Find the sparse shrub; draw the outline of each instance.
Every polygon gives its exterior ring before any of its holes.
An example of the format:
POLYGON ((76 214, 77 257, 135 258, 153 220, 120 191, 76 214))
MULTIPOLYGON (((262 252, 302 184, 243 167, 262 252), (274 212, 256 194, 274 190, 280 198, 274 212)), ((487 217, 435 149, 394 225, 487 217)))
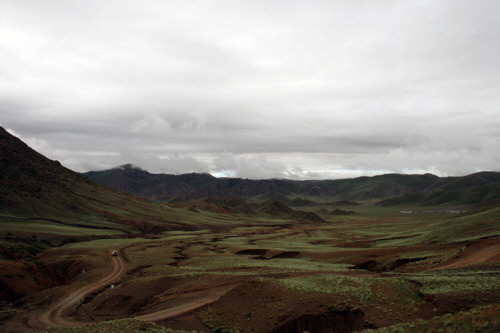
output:
POLYGON ((43 239, 44 240, 40 240, 40 242, 48 246, 53 247, 53 245, 50 241, 43 239))
POLYGON ((36 261, 34 262, 37 267, 38 265, 38 269, 43 269, 47 266, 46 265, 44 262, 38 261, 36 261))
POLYGON ((40 252, 37 248, 33 247, 29 247, 28 249, 27 247, 27 250, 29 254, 34 256, 35 255, 39 252, 40 252))

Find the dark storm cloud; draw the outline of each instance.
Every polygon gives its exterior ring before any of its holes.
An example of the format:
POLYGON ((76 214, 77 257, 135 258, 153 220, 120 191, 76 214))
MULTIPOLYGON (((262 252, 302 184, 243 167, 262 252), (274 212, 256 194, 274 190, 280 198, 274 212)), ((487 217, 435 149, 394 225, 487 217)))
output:
POLYGON ((500 158, 498 150, 500 116, 498 111, 500 31, 498 20, 500 4, 492 1, 171 1, 36 1, 21 0, 0 3, 0 122, 44 154, 77 171, 96 170, 130 162, 154 172, 180 173, 193 171, 253 178, 285 177, 292 178, 344 177, 385 172, 431 172, 443 175, 456 175, 497 168, 500 158))

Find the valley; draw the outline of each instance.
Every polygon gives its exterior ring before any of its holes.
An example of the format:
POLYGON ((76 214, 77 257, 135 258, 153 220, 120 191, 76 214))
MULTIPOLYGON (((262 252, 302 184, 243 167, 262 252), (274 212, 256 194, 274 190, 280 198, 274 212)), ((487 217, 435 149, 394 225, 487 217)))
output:
MULTIPOLYGON (((344 190, 353 186, 360 191, 334 196, 311 191, 310 184, 295 184, 286 191, 269 182, 264 193, 253 191, 252 197, 190 197, 186 194, 165 202, 119 192, 73 172, 35 152, 2 129, 0 142, 0 331, 5 332, 278 332, 467 332, 492 333, 500 329, 500 203, 495 193, 498 186, 496 173, 483 173, 444 181, 428 176, 434 183, 423 186, 406 186, 405 194, 395 197, 394 191, 381 191, 395 176, 353 180, 359 187, 342 180, 344 190), (283 194, 291 206, 277 199, 277 193, 283 194), (442 203, 429 205, 437 197, 442 203)), ((422 178, 396 176, 401 186, 422 178)), ((240 185, 240 193, 250 193, 240 185)))
POLYGON ((69 332, 82 325, 90 332, 101 331, 105 322, 110 327, 125 325, 137 329, 214 332, 219 331, 295 332, 299 330, 322 331, 335 328, 342 333, 408 324, 409 333, 412 325, 456 328, 466 320, 477 326, 496 327, 499 319, 500 259, 500 240, 496 237, 476 237, 470 229, 466 230, 456 225, 455 239, 443 242, 431 232, 421 233, 425 230, 449 230, 441 212, 418 217, 387 210, 371 216, 338 217, 319 224, 307 224, 277 219, 273 221, 245 221, 225 230, 168 231, 150 238, 107 239, 73 243, 42 252, 36 259, 51 267, 58 266, 74 276, 63 285, 31 295, 6 308, 13 315, 2 325, 12 331, 34 329, 41 332, 61 332, 61 325, 69 332), (477 313, 472 311, 478 311, 486 317, 477 325, 477 313), (114 248, 120 250, 117 258, 109 255, 114 248), (493 317, 487 314, 495 309, 493 317))

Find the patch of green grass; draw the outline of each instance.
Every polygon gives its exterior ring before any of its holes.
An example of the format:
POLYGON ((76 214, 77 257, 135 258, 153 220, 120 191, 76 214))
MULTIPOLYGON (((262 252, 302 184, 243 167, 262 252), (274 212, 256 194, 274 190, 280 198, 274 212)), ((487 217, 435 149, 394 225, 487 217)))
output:
POLYGON ((342 296, 347 300, 354 298, 359 302, 366 304, 368 303, 377 304, 388 302, 400 304, 412 304, 421 300, 418 292, 418 288, 414 283, 402 278, 395 277, 390 279, 364 278, 323 273, 292 279, 284 279, 260 278, 261 281, 283 285, 290 289, 303 292, 310 292, 332 294, 342 296), (392 291, 390 293, 384 292, 388 290, 392 291))
POLYGON ((497 332, 500 325, 500 304, 493 305, 476 308, 470 311, 459 312, 455 314, 449 314, 428 320, 419 320, 411 322, 397 324, 392 326, 376 329, 368 329, 361 332, 366 333, 419 333, 423 332, 434 333, 478 332, 497 332))
POLYGON ((27 221, 19 220, 21 221, 9 222, 2 221, 0 224, 0 232, 22 233, 26 232, 40 234, 48 234, 81 236, 90 235, 109 235, 120 234, 121 232, 114 230, 90 228, 84 228, 76 226, 57 223, 46 221, 27 221))
MULTIPOLYGON (((392 278, 383 282, 386 286, 386 290, 392 290, 395 292, 394 301, 400 304, 412 304, 421 300, 419 292, 419 288, 415 284, 415 283, 402 278, 392 278)), ((385 295, 377 295, 379 296, 386 297, 385 295)))
POLYGON ((266 268, 272 270, 277 270, 285 272, 299 272, 303 271, 320 272, 334 272, 347 271, 353 265, 338 264, 334 264, 322 262, 318 262, 312 261, 305 259, 273 259, 271 260, 256 260, 248 261, 244 264, 243 268, 266 268))
MULTIPOLYGON (((474 240, 479 238, 496 237, 500 236, 500 208, 497 208, 468 215, 459 216, 454 218, 438 219, 434 222, 409 231, 403 231, 397 234, 393 234, 392 237, 397 236, 416 236, 411 238, 390 240, 386 242, 380 242, 379 246, 389 247, 404 246, 420 244, 460 242, 474 240)), ((420 213, 419 219, 425 215, 420 213)))
POLYGON ((305 292, 310 292, 325 293, 343 295, 349 295, 353 294, 359 298, 366 299, 372 299, 371 284, 373 280, 354 277, 349 277, 340 275, 328 274, 319 274, 315 275, 291 279, 283 279, 261 278, 261 280, 265 282, 278 283, 292 289, 305 292))
POLYGON ((411 276, 411 280, 421 283, 422 285, 420 292, 424 294, 462 293, 471 293, 483 291, 500 291, 500 277, 496 271, 490 271, 480 272, 476 271, 466 272, 457 272, 437 271, 432 273, 424 273, 414 274, 411 276))
POLYGON ((216 272, 222 270, 228 270, 227 274, 256 274, 264 271, 268 273, 275 272, 305 272, 303 271, 320 272, 346 271, 353 265, 335 264, 326 262, 312 261, 307 258, 277 259, 261 260, 242 255, 223 255, 215 253, 211 255, 207 255, 189 259, 181 262, 179 267, 186 270, 191 270, 209 272, 216 272))

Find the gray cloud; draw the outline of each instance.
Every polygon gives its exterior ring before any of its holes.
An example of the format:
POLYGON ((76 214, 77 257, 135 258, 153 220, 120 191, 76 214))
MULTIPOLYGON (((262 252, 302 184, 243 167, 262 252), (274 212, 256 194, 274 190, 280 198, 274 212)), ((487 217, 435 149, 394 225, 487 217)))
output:
POLYGON ((498 169, 500 153, 495 149, 499 142, 500 115, 498 111, 500 83, 498 54, 500 49, 499 3, 491 1, 300 1, 119 1, 20 1, 0 3, 0 122, 47 156, 77 171, 102 169, 130 162, 154 172, 202 172, 252 178, 340 178, 389 172, 431 172, 441 175, 460 175, 482 170, 498 169))

